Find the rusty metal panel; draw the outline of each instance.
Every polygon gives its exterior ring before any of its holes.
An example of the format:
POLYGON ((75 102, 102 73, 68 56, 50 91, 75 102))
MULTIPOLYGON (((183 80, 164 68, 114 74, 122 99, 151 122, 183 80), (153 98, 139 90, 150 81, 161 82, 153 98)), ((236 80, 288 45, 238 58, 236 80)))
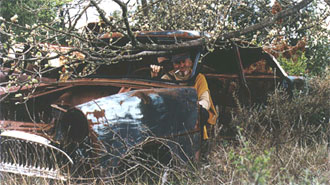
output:
MULTIPOLYGON (((153 136, 170 138, 184 146, 184 151, 188 157, 192 157, 199 147, 199 132, 191 133, 195 130, 198 118, 197 94, 195 88, 173 88, 169 89, 160 89, 138 90, 109 96, 101 98, 76 106, 86 117, 90 126, 90 136, 96 136, 96 139, 104 148, 109 154, 102 154, 102 163, 108 167, 110 163, 118 162, 118 160, 113 160, 114 156, 122 156, 132 147, 153 136)), ((182 152, 178 155, 184 156, 182 152)))
POLYGON ((12 130, 29 132, 41 135, 48 132, 53 126, 52 124, 39 123, 27 122, 12 121, 6 120, 0 120, 0 130, 12 130))

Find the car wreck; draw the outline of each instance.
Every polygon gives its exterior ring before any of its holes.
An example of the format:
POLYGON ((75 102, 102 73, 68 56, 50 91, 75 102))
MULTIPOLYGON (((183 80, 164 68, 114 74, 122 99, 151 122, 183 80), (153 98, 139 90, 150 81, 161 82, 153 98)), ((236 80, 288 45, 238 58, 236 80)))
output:
MULTIPOLYGON (((190 79, 184 83, 173 80, 166 80, 150 77, 150 64, 157 64, 157 56, 150 56, 142 57, 135 61, 124 61, 109 65, 104 65, 87 77, 63 80, 40 79, 41 83, 36 86, 13 87, 9 88, 1 87, 0 93, 2 101, 0 108, 0 171, 20 174, 58 179, 66 179, 71 174, 78 174, 82 171, 104 176, 115 174, 120 167, 130 162, 122 162, 133 153, 145 153, 155 158, 168 162, 172 154, 177 155, 184 162, 195 158, 203 143, 196 89, 189 84, 199 72, 204 74, 209 85, 210 93, 219 115, 218 121, 222 124, 229 122, 231 112, 236 106, 235 93, 240 101, 247 104, 262 103, 266 101, 267 95, 280 85, 290 92, 297 86, 301 86, 303 81, 300 77, 288 76, 273 56, 259 47, 249 47, 240 42, 233 42, 223 47, 217 47, 211 52, 202 47, 191 47, 188 51, 193 61, 193 71, 190 79), (18 92, 23 96, 15 96, 18 92)), ((141 43, 173 44, 177 42, 184 42, 201 38, 203 34, 193 31, 165 31, 161 32, 139 32, 136 37, 141 43)), ((118 44, 126 43, 129 39, 118 35, 105 35, 101 38, 105 40, 111 38, 118 39, 118 44)), ((171 70, 171 62, 164 62, 162 66, 164 71, 171 70)), ((6 77, 6 71, 2 69, 2 75, 6 77)))

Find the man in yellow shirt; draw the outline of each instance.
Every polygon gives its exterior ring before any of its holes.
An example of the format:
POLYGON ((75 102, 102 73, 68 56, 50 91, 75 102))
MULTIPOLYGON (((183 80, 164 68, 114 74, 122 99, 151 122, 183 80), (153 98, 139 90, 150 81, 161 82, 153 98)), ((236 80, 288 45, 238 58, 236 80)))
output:
MULTIPOLYGON (((215 124, 218 116, 212 101, 205 76, 200 73, 195 77, 194 88, 197 90, 198 102, 200 106, 201 125, 203 130, 203 138, 206 139, 208 138, 206 130, 206 122, 212 125, 215 124)), ((182 53, 173 56, 171 60, 173 64, 173 69, 161 77, 161 79, 182 81, 187 80, 191 77, 192 71, 192 66, 193 64, 189 53, 182 53)), ((160 66, 156 65, 151 65, 151 77, 157 76, 161 68, 160 66)), ((165 59, 160 57, 159 56, 158 61, 160 63, 165 59)))

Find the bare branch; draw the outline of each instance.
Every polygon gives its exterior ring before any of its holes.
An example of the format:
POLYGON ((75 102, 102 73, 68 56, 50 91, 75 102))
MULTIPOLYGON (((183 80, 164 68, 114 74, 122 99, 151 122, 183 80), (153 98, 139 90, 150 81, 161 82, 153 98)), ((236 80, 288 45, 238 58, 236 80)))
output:
POLYGON ((138 44, 138 43, 134 35, 133 34, 128 21, 127 9, 127 5, 121 1, 119 0, 112 0, 115 2, 121 7, 122 11, 122 15, 127 31, 128 35, 132 42, 132 45, 135 46, 138 44))
POLYGON ((187 41, 182 43, 173 44, 169 45, 149 45, 151 44, 140 45, 139 44, 138 49, 144 50, 155 51, 159 50, 166 51, 175 50, 186 49, 200 47, 204 46, 206 42, 206 39, 204 38, 199 38, 199 39, 187 41))
POLYGON ((162 56, 167 54, 171 54, 173 52, 169 50, 167 51, 143 51, 139 53, 135 54, 127 55, 119 55, 113 58, 106 58, 94 56, 92 56, 85 52, 81 52, 83 53, 87 56, 86 59, 90 61, 104 61, 110 63, 116 63, 122 61, 128 61, 137 60, 141 58, 141 57, 150 56, 162 56))
MULTIPOLYGON (((109 59, 112 61, 119 61, 127 59, 132 59, 144 56, 146 56, 151 53, 153 52, 150 51, 163 51, 182 50, 197 47, 202 47, 204 46, 206 42, 205 38, 202 38, 198 39, 180 43, 169 45, 159 45, 141 44, 135 47, 133 45, 133 48, 143 51, 143 50, 148 52, 142 52, 138 54, 133 55, 119 56, 109 59)), ((282 11, 277 14, 273 17, 267 18, 262 21, 259 23, 242 30, 220 35, 219 36, 217 40, 218 41, 234 38, 245 34, 265 28, 265 27, 273 25, 276 21, 285 17, 290 16, 301 9, 305 7, 310 3, 313 1, 311 0, 303 0, 303 1, 299 3, 291 8, 282 11)), ((89 58, 92 60, 100 60, 100 59, 104 61, 104 58, 94 57, 90 56, 89 58)), ((121 2, 125 7, 127 6, 121 2)))
MULTIPOLYGON (((275 16, 268 18, 265 19, 259 23, 241 30, 224 34, 220 34, 218 37, 217 41, 220 41, 233 38, 262 29, 268 26, 270 26, 274 24, 278 20, 292 15, 297 12, 301 9, 305 7, 313 1, 314 0, 304 0, 299 3, 291 8, 282 11, 275 15, 275 16)), ((185 42, 171 45, 139 45, 138 48, 142 50, 148 50, 152 51, 161 50, 166 51, 178 49, 186 49, 194 47, 199 47, 203 46, 206 42, 205 38, 201 38, 194 40, 185 42)))
POLYGON ((326 2, 329 7, 330 5, 330 0, 325 0, 325 2, 326 2))
POLYGON ((82 16, 87 10, 91 5, 92 2, 91 2, 85 7, 84 7, 83 11, 79 14, 74 23, 71 27, 68 32, 70 32, 75 28, 77 23, 82 16))
POLYGON ((313 1, 314 0, 304 0, 299 3, 291 8, 289 8, 278 13, 275 16, 271 17, 265 19, 259 23, 248 27, 244 29, 238 31, 232 32, 225 34, 223 34, 218 37, 218 41, 223 40, 234 38, 239 36, 242 35, 256 31, 272 25, 276 23, 277 20, 290 16, 297 12, 301 9, 305 7, 313 1))
POLYGON ((149 10, 148 5, 146 0, 145 0, 141 0, 142 8, 144 16, 148 16, 148 8, 149 10))
POLYGON ((90 3, 94 6, 95 6, 96 9, 103 21, 108 25, 112 25, 112 23, 108 20, 104 14, 103 10, 102 10, 94 0, 91 0, 90 3))
MULTIPOLYGON (((127 31, 127 33, 131 41, 133 46, 136 46, 138 42, 133 34, 128 21, 127 10, 127 5, 122 2, 119 0, 113 0, 121 7, 122 11, 122 15, 127 31)), ((100 15, 100 16, 104 22, 108 25, 112 26, 112 23, 107 19, 102 10, 94 0, 91 0, 91 4, 96 7, 97 10, 100 15)))

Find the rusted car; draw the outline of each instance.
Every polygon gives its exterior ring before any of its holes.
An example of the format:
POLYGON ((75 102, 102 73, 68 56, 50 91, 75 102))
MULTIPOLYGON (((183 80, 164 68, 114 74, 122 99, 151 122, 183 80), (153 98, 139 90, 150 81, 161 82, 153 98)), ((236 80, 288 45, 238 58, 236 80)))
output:
MULTIPOLYGON (((157 64, 157 56, 142 57, 133 61, 123 61, 116 64, 102 66, 91 76, 63 81, 55 81, 47 80, 35 87, 6 88, 1 86, 0 131, 0 171, 35 176, 59 179, 65 179, 71 174, 78 174, 82 171, 104 175, 111 175, 119 171, 119 167, 136 160, 131 154, 150 156, 166 162, 170 161, 173 154, 185 161, 193 159, 200 150, 202 142, 199 115, 199 109, 196 91, 190 83, 198 73, 203 73, 207 80, 211 96, 219 114, 218 124, 223 124, 230 121, 228 116, 236 105, 235 95, 243 104, 264 103, 268 94, 280 85, 284 87, 290 92, 294 87, 303 83, 301 78, 288 76, 273 56, 265 52, 262 48, 244 46, 243 42, 234 42, 217 47, 211 52, 200 46, 190 47, 188 51, 193 61, 193 73, 186 83, 150 77, 150 64, 157 64)), ((195 40, 201 38, 201 33, 192 31, 166 31, 162 32, 142 32, 136 35, 139 42, 145 43, 170 44, 195 40)), ((117 39, 119 45, 129 41, 126 37, 111 35, 117 39)), ((172 64, 165 61, 162 65, 164 71, 171 70, 172 64)), ((102 39, 107 40, 111 36, 103 34, 102 39)), ((174 51, 178 53, 183 51, 174 51)))

